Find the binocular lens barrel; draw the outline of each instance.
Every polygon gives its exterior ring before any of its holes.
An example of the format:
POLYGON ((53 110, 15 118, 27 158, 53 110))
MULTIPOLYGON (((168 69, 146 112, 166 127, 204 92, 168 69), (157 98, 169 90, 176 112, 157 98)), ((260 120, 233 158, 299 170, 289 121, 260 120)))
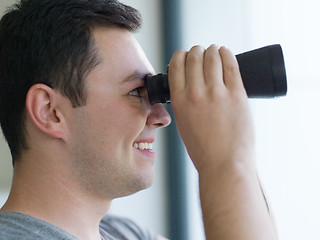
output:
MULTIPOLYGON (((255 98, 271 98, 286 95, 287 91, 287 84, 284 60, 282 50, 280 45, 276 44, 257 49, 237 55, 236 56, 239 66, 241 75, 248 97, 255 98)), ((158 103, 170 103, 170 93, 167 74, 159 74, 155 75, 150 75, 146 77, 146 84, 149 100, 151 104, 158 103)))

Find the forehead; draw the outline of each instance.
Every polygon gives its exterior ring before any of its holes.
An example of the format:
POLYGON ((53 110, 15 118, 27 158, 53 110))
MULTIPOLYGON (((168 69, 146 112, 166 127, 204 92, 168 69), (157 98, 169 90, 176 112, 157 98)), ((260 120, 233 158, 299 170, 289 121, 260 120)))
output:
POLYGON ((95 48, 100 59, 102 67, 114 72, 119 70, 119 74, 123 73, 124 77, 127 73, 134 72, 140 72, 153 73, 154 71, 152 67, 144 53, 140 45, 135 38, 132 33, 127 30, 123 29, 115 28, 97 28, 93 30, 93 35, 95 42, 95 48))

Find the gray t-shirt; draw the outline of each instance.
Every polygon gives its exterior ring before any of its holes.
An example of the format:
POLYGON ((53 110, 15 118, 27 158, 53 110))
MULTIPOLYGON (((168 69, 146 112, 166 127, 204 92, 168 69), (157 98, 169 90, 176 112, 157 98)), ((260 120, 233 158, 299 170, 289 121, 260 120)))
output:
MULTIPOLYGON (((76 237, 65 231, 51 224, 31 216, 15 212, 0 212, 0 240, 34 240, 38 239, 59 240, 78 240, 76 237)), ((129 219, 105 215, 100 223, 100 234, 102 240, 156 240, 156 236, 150 232, 140 227, 129 219)))

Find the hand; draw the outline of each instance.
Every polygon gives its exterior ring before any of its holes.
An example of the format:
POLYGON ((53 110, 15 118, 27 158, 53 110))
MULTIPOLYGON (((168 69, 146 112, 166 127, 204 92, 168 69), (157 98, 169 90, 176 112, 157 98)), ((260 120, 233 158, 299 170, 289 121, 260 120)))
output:
POLYGON ((189 52, 179 51, 175 53, 170 63, 169 78, 171 101, 179 132, 190 156, 199 173, 199 189, 206 239, 219 239, 228 240, 232 239, 255 240, 277 240, 277 234, 265 203, 257 175, 254 160, 254 136, 247 97, 241 78, 238 65, 234 56, 227 48, 213 45, 207 49, 197 46, 192 48, 189 52))
POLYGON ((169 81, 171 96, 171 102, 176 120, 179 133, 186 146, 188 152, 198 171, 209 171, 229 161, 253 159, 254 147, 254 136, 247 97, 240 74, 238 64, 235 57, 227 48, 211 45, 208 49, 198 46, 193 47, 189 52, 181 50, 175 53, 170 62, 169 75, 169 81))

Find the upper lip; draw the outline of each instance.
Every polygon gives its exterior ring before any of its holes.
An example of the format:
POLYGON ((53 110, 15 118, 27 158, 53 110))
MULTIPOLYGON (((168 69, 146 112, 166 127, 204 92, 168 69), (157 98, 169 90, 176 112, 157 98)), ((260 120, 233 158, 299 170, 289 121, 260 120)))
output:
POLYGON ((151 143, 155 142, 155 137, 149 137, 147 138, 140 138, 135 140, 134 143, 151 143))

